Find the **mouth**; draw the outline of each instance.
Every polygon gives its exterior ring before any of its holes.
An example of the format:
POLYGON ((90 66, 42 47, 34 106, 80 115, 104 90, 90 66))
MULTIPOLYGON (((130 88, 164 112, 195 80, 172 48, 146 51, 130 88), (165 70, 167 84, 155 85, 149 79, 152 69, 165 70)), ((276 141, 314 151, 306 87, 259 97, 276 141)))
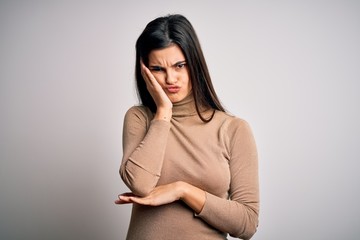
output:
POLYGON ((176 93, 180 91, 180 87, 176 86, 170 86, 172 87, 167 87, 166 90, 170 93, 176 93))

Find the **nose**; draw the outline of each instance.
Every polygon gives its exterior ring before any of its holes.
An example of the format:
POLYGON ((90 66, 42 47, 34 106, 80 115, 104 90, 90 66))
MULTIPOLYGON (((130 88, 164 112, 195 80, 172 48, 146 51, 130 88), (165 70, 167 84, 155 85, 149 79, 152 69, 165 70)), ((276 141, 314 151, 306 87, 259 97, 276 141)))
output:
POLYGON ((165 78, 166 83, 170 85, 175 83, 177 82, 177 78, 176 73, 172 72, 174 71, 168 70, 166 74, 166 80, 165 78))

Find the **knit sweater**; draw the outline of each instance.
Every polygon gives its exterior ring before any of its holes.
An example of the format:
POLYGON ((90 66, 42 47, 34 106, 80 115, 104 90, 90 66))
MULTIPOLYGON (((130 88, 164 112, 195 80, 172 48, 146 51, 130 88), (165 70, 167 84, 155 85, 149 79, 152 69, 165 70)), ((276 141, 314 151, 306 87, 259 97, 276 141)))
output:
MULTIPOLYGON (((183 181, 193 185, 205 191, 206 201, 200 213, 196 214, 187 205, 180 201, 156 207, 134 204, 127 236, 127 240, 148 240, 169 239, 173 240, 226 239, 227 234, 243 239, 250 239, 255 232, 258 224, 259 201, 257 152, 255 142, 250 128, 247 122, 241 119, 220 111, 216 111, 212 120, 205 124, 197 114, 193 97, 190 95, 183 100, 174 104, 171 122, 153 119, 154 114, 147 108, 143 106, 135 106, 130 108, 125 115, 123 134, 123 157, 120 169, 120 174, 124 182, 135 195, 146 196, 154 187, 178 181, 183 181)), ((206 117, 211 117, 213 109, 201 112, 206 117)))

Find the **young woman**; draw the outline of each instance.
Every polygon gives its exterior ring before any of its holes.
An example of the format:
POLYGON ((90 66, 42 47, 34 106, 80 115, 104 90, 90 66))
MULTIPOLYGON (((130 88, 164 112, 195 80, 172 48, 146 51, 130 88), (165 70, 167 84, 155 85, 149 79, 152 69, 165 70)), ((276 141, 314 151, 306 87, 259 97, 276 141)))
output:
POLYGON ((136 42, 136 78, 138 94, 142 105, 129 108, 125 116, 123 134, 123 157, 120 169, 120 176, 132 192, 120 194, 116 204, 134 203, 127 238, 128 240, 188 239, 226 239, 227 235, 249 240, 256 231, 258 224, 259 202, 257 150, 251 130, 247 122, 225 112, 214 90, 204 57, 198 39, 190 22, 183 15, 169 15, 150 21, 136 42))

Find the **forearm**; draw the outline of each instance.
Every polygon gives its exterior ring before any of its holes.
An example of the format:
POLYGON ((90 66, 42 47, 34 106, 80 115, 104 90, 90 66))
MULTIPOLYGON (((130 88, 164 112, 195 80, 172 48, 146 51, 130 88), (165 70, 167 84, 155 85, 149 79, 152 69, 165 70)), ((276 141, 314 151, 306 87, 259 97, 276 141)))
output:
POLYGON ((220 230, 220 231, 229 233, 231 236, 244 239, 250 239, 251 237, 256 231, 258 223, 259 203, 255 201, 253 202, 240 202, 232 200, 224 199, 209 193, 206 193, 206 202, 201 212, 197 216, 202 219, 210 225, 220 230))
POLYGON ((131 140, 125 139, 124 150, 124 154, 120 170, 121 177, 125 183, 131 190, 131 191, 140 196, 145 196, 155 187, 160 176, 168 133, 171 125, 168 122, 155 120, 151 124, 149 129, 144 138, 134 150, 131 144, 131 140))
POLYGON ((256 230, 258 222, 258 202, 242 203, 221 198, 208 193, 203 190, 185 182, 180 181, 176 183, 178 190, 179 188, 180 199, 190 207, 198 216, 202 218, 210 224, 218 229, 229 233, 233 236, 241 236, 246 239, 252 236, 256 230), (207 201, 207 196, 210 198, 207 201), (241 223, 239 227, 239 222, 241 223))
POLYGON ((181 200, 194 210, 194 212, 198 214, 202 209, 205 203, 206 198, 204 191, 198 188, 187 183, 181 181, 177 181, 172 183, 158 186, 151 191, 147 196, 138 196, 133 193, 129 193, 121 194, 116 202, 118 204, 133 203, 137 203, 143 205, 158 206, 171 203, 175 201, 181 200))

